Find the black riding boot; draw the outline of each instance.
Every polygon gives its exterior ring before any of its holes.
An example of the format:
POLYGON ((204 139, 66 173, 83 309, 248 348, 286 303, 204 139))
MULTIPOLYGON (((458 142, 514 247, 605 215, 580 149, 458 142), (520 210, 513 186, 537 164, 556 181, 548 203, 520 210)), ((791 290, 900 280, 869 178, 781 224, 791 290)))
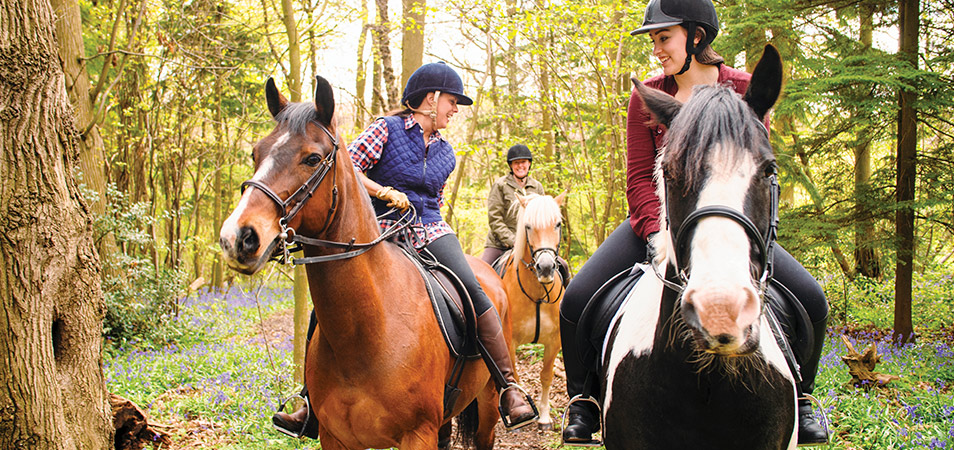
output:
MULTIPOLYGON (((487 351, 490 361, 484 360, 489 364, 495 364, 507 384, 501 386, 501 381, 492 376, 495 380, 500 396, 501 414, 508 429, 515 429, 531 424, 539 418, 531 399, 521 390, 517 388, 514 367, 510 358, 510 350, 504 337, 502 327, 497 313, 494 308, 490 308, 477 318, 477 336, 483 346, 487 351)), ((490 368, 492 374, 494 369, 490 368)))
MULTIPOLYGON (((576 337, 577 325, 564 318, 562 313, 560 317, 562 347, 568 396, 572 399, 578 395, 597 398, 596 392, 584 392, 587 376, 591 377, 595 381, 595 374, 588 373, 581 359, 576 337)), ((563 432, 563 441, 568 445, 585 445, 595 443, 591 435, 600 430, 600 413, 596 405, 587 401, 577 401, 571 404, 567 412, 567 424, 563 432)))
MULTIPOLYGON (((806 398, 800 398, 798 402, 798 446, 824 444, 828 442, 828 434, 825 428, 816 420, 812 411, 812 403, 806 398)), ((800 391, 804 394, 812 394, 815 386, 815 380, 827 330, 827 317, 819 321, 812 323, 813 330, 814 344, 809 360, 802 362, 800 368, 802 380, 800 391)))

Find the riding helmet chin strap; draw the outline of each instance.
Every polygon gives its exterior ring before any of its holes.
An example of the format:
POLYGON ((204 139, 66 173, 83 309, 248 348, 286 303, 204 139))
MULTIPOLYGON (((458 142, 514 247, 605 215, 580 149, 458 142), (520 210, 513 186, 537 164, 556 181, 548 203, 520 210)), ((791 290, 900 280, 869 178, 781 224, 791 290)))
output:
POLYGON ((687 32, 686 47, 687 56, 684 64, 681 70, 675 75, 680 75, 689 70, 693 56, 700 54, 707 44, 704 44, 705 39, 701 40, 699 44, 695 44, 694 42, 697 26, 695 22, 687 22, 686 25, 687 32))

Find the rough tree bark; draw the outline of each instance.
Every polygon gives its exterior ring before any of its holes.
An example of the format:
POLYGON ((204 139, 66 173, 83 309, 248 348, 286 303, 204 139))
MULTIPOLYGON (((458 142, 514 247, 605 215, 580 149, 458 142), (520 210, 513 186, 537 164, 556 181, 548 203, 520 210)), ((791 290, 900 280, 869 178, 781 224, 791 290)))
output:
MULTIPOLYGON (((873 217, 867 211, 865 199, 870 191, 869 181, 872 175, 871 158, 871 140, 862 138, 854 148, 855 164, 854 176, 855 180, 855 205, 857 217, 857 222, 855 228, 855 247, 854 254, 856 271, 862 275, 873 278, 881 278, 881 267, 878 252, 872 244, 872 238, 875 234, 873 217)), ((860 8, 860 41, 865 51, 871 50, 873 41, 873 6, 863 4, 860 8)))
POLYGON ((108 449, 112 443, 112 431, 100 357, 101 335, 104 305, 99 278, 100 261, 93 243, 89 209, 82 199, 71 171, 79 154, 78 132, 66 90, 55 37, 54 12, 48 0, 3 0, 0 4, 0 188, 0 330, 0 351, 4 356, 0 368, 0 449, 108 449))
POLYGON ((384 88, 387 94, 386 106, 385 110, 388 111, 398 108, 401 97, 394 74, 393 66, 391 58, 389 33, 390 29, 387 0, 375 0, 378 13, 378 19, 374 34, 376 46, 380 60, 381 74, 383 78, 384 88))

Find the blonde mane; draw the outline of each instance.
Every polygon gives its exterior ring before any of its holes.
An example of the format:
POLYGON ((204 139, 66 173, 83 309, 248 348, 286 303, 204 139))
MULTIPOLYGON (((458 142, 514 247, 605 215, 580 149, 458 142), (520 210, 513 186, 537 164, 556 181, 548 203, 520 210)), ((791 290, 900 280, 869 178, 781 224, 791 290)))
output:
POLYGON ((521 206, 519 199, 515 199, 511 205, 511 212, 515 207, 518 212, 518 218, 515 236, 513 254, 517 259, 524 253, 527 240, 526 235, 526 226, 528 225, 533 229, 541 229, 552 228, 558 223, 562 221, 562 215, 558 203, 552 196, 546 195, 540 195, 531 193, 524 197, 526 200, 526 208, 521 206))

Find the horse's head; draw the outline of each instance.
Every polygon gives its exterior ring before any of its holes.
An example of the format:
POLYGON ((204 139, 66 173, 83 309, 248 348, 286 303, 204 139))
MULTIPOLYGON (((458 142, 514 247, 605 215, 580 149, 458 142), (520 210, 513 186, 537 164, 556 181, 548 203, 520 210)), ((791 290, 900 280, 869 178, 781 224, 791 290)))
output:
POLYGON ((292 232, 308 235, 318 234, 330 224, 337 207, 337 189, 339 165, 351 171, 350 160, 346 164, 338 164, 339 151, 335 125, 332 121, 335 105, 331 86, 325 79, 318 76, 314 103, 289 103, 279 91, 271 77, 265 85, 268 109, 277 123, 271 133, 253 145, 252 157, 255 171, 252 178, 243 184, 243 192, 238 205, 222 226, 220 233, 220 243, 225 261, 233 269, 246 274, 255 273, 269 260, 277 246, 292 232))
POLYGON ((548 195, 543 196, 535 194, 530 194, 526 196, 516 195, 518 201, 513 206, 519 206, 518 221, 513 254, 517 258, 522 258, 525 252, 529 250, 532 268, 541 284, 547 285, 554 282, 554 271, 557 267, 557 256, 561 238, 562 216, 560 208, 565 202, 566 191, 554 198, 548 195))
POLYGON ((774 239, 777 202, 776 164, 763 121, 780 94, 782 77, 781 59, 773 46, 766 46, 763 56, 754 71, 746 95, 740 96, 728 86, 697 86, 688 102, 683 105, 670 96, 637 83, 637 89, 654 118, 668 128, 667 144, 657 161, 657 187, 669 233, 661 233, 656 244, 666 252, 668 262, 684 283, 680 308, 685 323, 689 325, 700 349, 713 354, 731 356, 751 353, 757 349, 770 249, 774 239))

